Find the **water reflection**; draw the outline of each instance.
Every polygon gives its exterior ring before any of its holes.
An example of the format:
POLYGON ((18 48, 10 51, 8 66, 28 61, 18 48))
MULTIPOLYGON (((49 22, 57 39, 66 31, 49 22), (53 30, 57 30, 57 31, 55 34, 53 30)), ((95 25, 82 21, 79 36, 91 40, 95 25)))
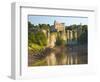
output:
POLYGON ((52 52, 51 54, 46 57, 47 66, 48 65, 56 65, 56 61, 57 63, 55 53, 52 52))
POLYGON ((59 47, 51 48, 47 48, 44 50, 43 51, 43 52, 37 54, 29 55, 29 61, 30 59, 29 64, 31 66, 46 66, 49 65, 47 66, 56 65, 66 65, 81 64, 87 64, 88 63, 87 60, 88 60, 87 57, 88 59, 87 54, 87 47, 85 44, 84 46, 82 45, 80 46, 67 46, 61 47, 63 46, 59 47))
POLYGON ((74 64, 78 64, 78 58, 77 55, 78 57, 77 53, 73 52, 75 53, 70 54, 62 52, 63 53, 55 54, 57 53, 53 51, 53 52, 50 53, 46 58, 47 65, 67 65, 74 64))
POLYGON ((65 48, 61 47, 57 47, 53 49, 54 48, 46 48, 43 53, 42 51, 40 54, 34 55, 31 57, 29 57, 33 59, 31 59, 32 61, 31 60, 32 65, 31 63, 32 67, 33 65, 37 66, 41 66, 42 64, 42 66, 47 65, 45 66, 49 65, 47 66, 54 65, 66 65, 81 64, 87 64, 87 54, 86 47, 84 46, 79 46, 81 47, 74 46, 73 48, 68 46, 69 47, 63 47, 65 48))

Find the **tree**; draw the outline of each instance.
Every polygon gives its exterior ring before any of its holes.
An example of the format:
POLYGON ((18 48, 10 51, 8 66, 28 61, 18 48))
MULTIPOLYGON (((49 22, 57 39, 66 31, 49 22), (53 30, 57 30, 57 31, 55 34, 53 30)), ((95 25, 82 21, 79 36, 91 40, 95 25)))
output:
POLYGON ((34 26, 35 25, 31 24, 31 22, 28 22, 28 29, 29 33, 31 31, 33 31, 34 26))
POLYGON ((60 36, 60 32, 57 32, 57 36, 56 43, 57 46, 60 46, 65 44, 65 42, 60 36))
POLYGON ((35 36, 33 32, 28 32, 28 43, 29 45, 36 42, 35 36))
POLYGON ((83 25, 82 27, 82 31, 78 39, 78 43, 81 44, 87 44, 88 36, 88 34, 87 25, 83 25))
POLYGON ((35 43, 39 44, 37 45, 46 46, 47 44, 47 38, 43 32, 40 31, 35 34, 35 37, 36 41, 35 39, 36 42, 35 43))

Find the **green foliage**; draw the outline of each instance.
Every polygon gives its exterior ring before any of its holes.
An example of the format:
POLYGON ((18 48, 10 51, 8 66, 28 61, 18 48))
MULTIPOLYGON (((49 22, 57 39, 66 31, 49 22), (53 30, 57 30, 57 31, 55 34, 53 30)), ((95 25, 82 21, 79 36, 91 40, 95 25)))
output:
POLYGON ((42 51, 44 47, 38 44, 37 43, 37 42, 34 36, 32 36, 31 39, 28 40, 28 49, 30 53, 38 53, 42 51))
POLYGON ((66 44, 64 43, 66 42, 62 39, 57 39, 56 42, 57 47, 58 46, 66 44))
POLYGON ((48 24, 40 24, 38 25, 40 28, 41 29, 49 30, 50 29, 50 25, 48 24))
POLYGON ((32 66, 39 66, 43 65, 43 66, 47 65, 47 64, 46 60, 42 59, 43 60, 39 60, 32 64, 32 66))
POLYGON ((46 46, 47 44, 47 37, 46 36, 43 32, 39 31, 41 32, 37 32, 35 35, 35 40, 36 42, 35 43, 39 44, 37 45, 46 46))
POLYGON ((37 42, 35 40, 35 36, 33 32, 28 32, 28 43, 32 43, 37 42))
POLYGON ((28 41, 29 45, 30 43, 34 43, 39 45, 42 46, 46 46, 47 44, 47 38, 45 34, 42 32, 40 31, 34 34, 33 32, 29 32, 28 35, 28 41))
POLYGON ((81 44, 87 44, 88 38, 88 34, 87 25, 83 25, 81 29, 82 29, 82 31, 79 37, 78 38, 78 43, 81 44))
POLYGON ((39 31, 43 29, 48 30, 46 31, 50 31, 50 25, 48 24, 41 24, 35 25, 30 22, 28 22, 28 31, 30 32, 31 31, 32 32, 39 31))
POLYGON ((78 43, 81 44, 87 44, 87 34, 88 33, 84 32, 79 36, 78 41, 78 43))
POLYGON ((44 33, 42 32, 38 32, 35 34, 32 32, 27 33, 29 34, 28 37, 28 46, 29 52, 37 53, 43 50, 44 46, 48 45, 47 44, 47 39, 44 33))
POLYGON ((38 45, 34 43, 29 43, 29 44, 28 48, 29 52, 36 53, 38 53, 42 51, 43 50, 43 46, 38 45))
POLYGON ((43 49, 47 44, 47 39, 46 35, 42 32, 42 29, 44 29, 48 30, 49 26, 50 25, 43 24, 35 25, 35 27, 32 23, 31 25, 31 22, 28 22, 28 47, 29 53, 37 53, 42 51, 43 49))
POLYGON ((57 35, 56 44, 58 46, 64 45, 65 43, 65 41, 60 37, 60 33, 58 31, 57 35))
POLYGON ((82 31, 86 33, 87 33, 88 30, 87 25, 83 25, 82 27, 82 31))
MULTIPOLYGON (((81 25, 74 25, 76 24, 68 26, 65 28, 66 32, 68 31, 66 30, 73 30, 74 32, 74 30, 78 32, 78 37, 79 35, 78 39, 78 43, 81 44, 87 44, 87 40, 88 36, 87 38, 88 34, 87 36, 88 32, 88 26, 87 25, 83 25, 79 24, 81 25)), ((75 40, 73 37, 73 42, 75 40)))
POLYGON ((34 27, 33 23, 32 25, 31 22, 28 22, 28 31, 33 31, 34 27))

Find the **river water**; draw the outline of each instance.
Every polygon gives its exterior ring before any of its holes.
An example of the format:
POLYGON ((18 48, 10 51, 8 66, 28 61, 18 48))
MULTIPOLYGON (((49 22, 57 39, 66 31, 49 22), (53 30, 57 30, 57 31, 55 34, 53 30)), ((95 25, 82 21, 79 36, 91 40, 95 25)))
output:
POLYGON ((46 66, 61 65, 72 65, 83 64, 87 64, 88 62, 88 61, 87 46, 85 45, 81 45, 77 46, 70 46, 62 47, 64 46, 58 47, 56 47, 52 49, 48 49, 44 50, 43 54, 43 56, 41 52, 39 56, 39 54, 35 56, 30 57, 29 60, 33 60, 29 62, 31 63, 30 66, 46 66), (38 63, 39 60, 39 65, 38 63))

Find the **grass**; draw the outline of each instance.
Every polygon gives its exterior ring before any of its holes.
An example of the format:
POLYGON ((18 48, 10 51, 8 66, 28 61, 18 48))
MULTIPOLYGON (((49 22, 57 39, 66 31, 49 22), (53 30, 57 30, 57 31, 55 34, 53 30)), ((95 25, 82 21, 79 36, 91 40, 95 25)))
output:
POLYGON ((28 47, 28 52, 32 54, 33 53, 37 53, 41 52, 44 48, 44 47, 37 44, 35 44, 31 43, 28 47))
POLYGON ((39 60, 32 64, 32 66, 46 66, 47 64, 45 59, 41 59, 43 60, 39 60))

